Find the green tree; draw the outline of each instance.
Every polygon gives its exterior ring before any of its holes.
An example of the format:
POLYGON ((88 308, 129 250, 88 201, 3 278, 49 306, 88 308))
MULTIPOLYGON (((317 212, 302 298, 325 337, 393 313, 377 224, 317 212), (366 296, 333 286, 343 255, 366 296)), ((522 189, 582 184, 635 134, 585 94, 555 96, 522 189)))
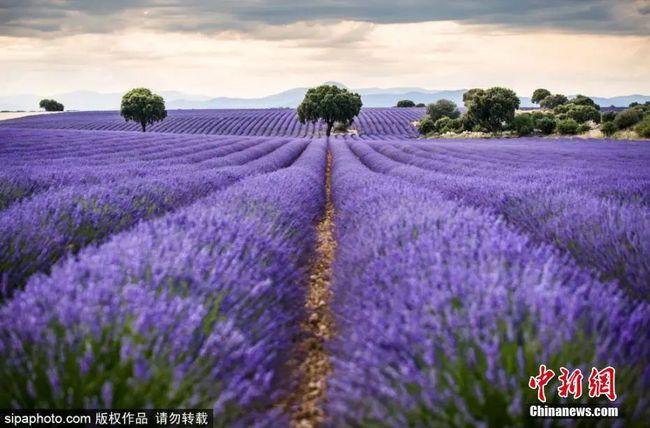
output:
POLYGON ((534 121, 532 115, 528 113, 523 113, 515 116, 512 122, 512 126, 518 136, 526 136, 532 134, 534 130, 534 121))
POLYGON ((598 110, 593 106, 584 104, 578 105, 571 102, 570 103, 557 106, 553 112, 563 118, 570 118, 579 123, 584 123, 591 120, 596 123, 599 123, 601 118, 598 110))
POLYGON ((415 106, 418 107, 422 108, 420 107, 425 107, 427 106, 423 103, 419 103, 415 106))
POLYGON ((614 120, 614 123, 618 129, 624 129, 632 126, 639 122, 642 118, 636 108, 628 108, 628 109, 618 112, 614 120))
POLYGON ((560 105, 568 103, 568 98, 561 94, 554 94, 546 97, 540 102, 540 107, 548 109, 553 109, 560 105))
POLYGON ((547 135, 553 133, 556 127, 556 120, 551 116, 546 116, 535 120, 535 128, 539 130, 542 134, 547 135))
POLYGON ((121 103, 121 114, 127 122, 131 120, 136 122, 141 125, 142 132, 145 132, 147 126, 164 119, 167 115, 163 98, 159 95, 152 93, 148 88, 135 88, 126 93, 123 97, 121 103))
POLYGON ((575 120, 571 119, 565 119, 557 122, 557 129, 558 133, 565 135, 575 135, 578 131, 579 124, 575 120))
POLYGON ((301 123, 314 122, 321 120, 326 124, 326 134, 329 138, 332 128, 336 122, 345 123, 351 125, 354 119, 360 112, 362 105, 361 97, 357 94, 333 85, 322 85, 318 87, 309 89, 297 110, 298 116, 301 123))
POLYGON ((520 101, 515 92, 508 88, 494 87, 486 90, 478 89, 473 89, 464 94, 463 98, 467 109, 467 115, 471 122, 478 124, 480 127, 492 132, 497 132, 509 127, 514 119, 516 110, 519 106, 520 101))
POLYGON ((616 125, 615 125, 613 121, 608 121, 604 123, 603 123, 601 127, 601 130, 605 136, 610 136, 614 134, 618 129, 616 125))
POLYGON ((435 122, 430 118, 427 116, 420 120, 417 126, 418 132, 423 135, 425 135, 435 131, 435 122))
POLYGON ((536 104, 540 104, 541 101, 552 94, 547 89, 539 88, 534 91, 532 96, 531 101, 536 104))
POLYGON ((411 100, 401 100, 397 102, 396 107, 405 108, 411 107, 415 107, 417 105, 411 100))
POLYGON ((457 106, 453 101, 445 99, 440 99, 434 103, 427 105, 427 114, 434 122, 443 117, 447 117, 451 119, 455 119, 460 116, 460 112, 457 107, 457 106))
POLYGON ((613 122, 616 116, 616 112, 614 111, 607 111, 602 113, 601 114, 601 121, 602 123, 609 122, 613 122))
POLYGON ((63 111, 64 109, 64 105, 52 99, 42 99, 39 103, 39 107, 44 109, 49 112, 52 111, 63 111))
POLYGON ((650 138, 650 115, 646 115, 644 119, 639 123, 638 123, 634 129, 639 136, 645 138, 650 138))
POLYGON ((600 110, 600 106, 593 101, 593 99, 583 95, 576 95, 576 97, 570 100, 570 103, 577 105, 581 105, 594 107, 596 110, 600 110))

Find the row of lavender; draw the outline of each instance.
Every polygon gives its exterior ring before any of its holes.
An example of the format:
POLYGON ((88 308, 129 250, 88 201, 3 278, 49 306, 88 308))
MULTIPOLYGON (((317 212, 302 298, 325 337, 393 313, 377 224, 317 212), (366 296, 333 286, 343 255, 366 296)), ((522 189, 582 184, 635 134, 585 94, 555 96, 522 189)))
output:
MULTIPOLYGON (((294 109, 239 109, 231 110, 170 110, 165 120, 150 127, 151 132, 255 136, 271 136, 316 137, 324 135, 324 127, 320 123, 315 125, 311 123, 301 124, 294 109)), ((125 131, 137 131, 140 126, 132 122, 125 122, 117 111, 103 111, 101 112, 70 112, 54 115, 39 115, 4 121, 0 125, 8 127, 125 131)), ((352 128, 361 136, 387 136, 416 137, 418 134, 412 122, 420 119, 424 113, 424 108, 366 108, 361 111, 352 128)))
MULTIPOLYGON (((331 144, 334 152, 333 184, 338 244, 333 290, 338 335, 331 347, 334 369, 328 392, 328 413, 330 426, 516 426, 529 424, 527 404, 536 402, 527 382, 542 363, 556 370, 562 365, 588 373, 594 367, 614 366, 622 421, 641 423, 649 418, 646 391, 650 385, 650 306, 647 301, 648 223, 647 192, 633 202, 624 202, 600 188, 611 174, 647 181, 649 148, 634 144, 624 147, 607 142, 593 148, 590 143, 540 142, 533 148, 522 142, 510 143, 476 142, 472 145, 441 143, 416 146, 404 144, 331 144), (568 191, 566 181, 578 189, 568 191)), ((586 393, 577 401, 561 399, 547 386, 548 403, 590 403, 586 393)))
MULTIPOLYGON (((261 146, 242 141, 226 142, 202 141, 216 146, 203 161, 181 161, 178 155, 183 146, 141 140, 114 152, 108 148, 119 146, 119 140, 105 146, 80 142, 88 151, 87 158, 97 162, 99 180, 112 167, 127 161, 126 176, 106 184, 87 184, 82 177, 93 172, 82 165, 69 171, 75 162, 84 163, 83 149, 75 148, 68 152, 36 134, 33 141, 26 139, 15 147, 35 156, 17 156, 26 161, 19 168, 36 167, 38 155, 52 160, 52 174, 64 167, 69 181, 11 205, 1 213, 3 269, 11 287, 25 288, 0 305, 0 407, 127 407, 214 407, 219 426, 247 425, 258 420, 268 423, 286 417, 275 407, 293 383, 287 365, 303 312, 305 269, 314 243, 314 223, 323 210, 326 142, 293 140, 279 144, 271 139, 261 146), (161 172, 140 177, 134 170, 163 167, 161 172), (29 273, 47 270, 53 264, 51 275, 29 273), (228 166, 214 169, 217 160, 228 166), (155 158, 146 160, 145 151, 155 158), (105 244, 87 246, 105 240, 105 244), (75 257, 69 253, 81 249, 75 257)), ((7 158, 13 150, 2 145, 0 151, 7 158)), ((76 139, 76 134, 62 134, 63 138, 76 139)))
POLYGON ((571 141, 537 142, 537 149, 529 147, 536 142, 528 140, 529 146, 522 142, 499 145, 493 142, 471 145, 454 144, 451 150, 459 153, 455 158, 438 154, 449 150, 444 144, 407 147, 403 144, 353 144, 351 149, 372 169, 433 189, 447 197, 497 214, 536 241, 551 244, 572 255, 579 264, 597 270, 604 280, 616 279, 633 296, 648 296, 650 292, 650 212, 647 205, 650 195, 650 172, 647 167, 650 157, 648 147, 642 143, 628 143, 625 147, 614 142, 576 143, 571 141), (521 152, 521 161, 510 159, 510 166, 501 158, 510 151, 521 152), (485 160, 471 159, 483 155, 485 160), (423 155, 412 150, 425 151, 423 155))
MULTIPOLYGON (((43 168, 37 166, 41 161, 36 153, 27 157, 32 165, 11 168, 0 177, 6 209, 0 212, 0 282, 4 294, 11 294, 13 290, 22 286, 32 274, 48 270, 52 264, 68 253, 73 253, 91 243, 98 243, 115 233, 130 228, 138 222, 165 214, 230 185, 246 176, 272 171, 287 165, 297 158, 307 145, 305 140, 270 140, 260 144, 256 141, 221 142, 214 139, 208 143, 210 149, 199 155, 189 146, 190 160, 179 155, 179 148, 168 146, 166 154, 162 144, 153 147, 154 160, 140 154, 136 162, 130 163, 125 160, 125 154, 138 149, 110 152, 96 156, 90 155, 80 158, 66 156, 67 148, 61 149, 59 153, 48 153, 49 165, 43 168), (89 169, 94 162, 101 166, 89 169)), ((36 140, 47 141, 47 131, 31 131, 36 140)), ((126 143, 139 138, 136 134, 123 136, 126 143)), ((115 142, 103 141, 103 149, 112 147, 115 142)), ((100 143, 90 146, 94 150, 102 150, 100 143)), ((80 136, 73 132, 65 137, 73 139, 80 136)), ((77 154, 84 151, 77 148, 77 154)))

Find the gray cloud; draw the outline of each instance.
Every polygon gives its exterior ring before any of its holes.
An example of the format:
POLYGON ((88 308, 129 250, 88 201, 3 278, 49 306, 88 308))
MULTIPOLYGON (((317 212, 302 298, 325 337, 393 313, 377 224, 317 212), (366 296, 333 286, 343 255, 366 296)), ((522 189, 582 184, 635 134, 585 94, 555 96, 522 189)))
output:
POLYGON ((97 33, 117 31, 126 28, 143 28, 167 31, 206 32, 236 31, 253 32, 260 24, 281 25, 304 21, 330 21, 346 19, 374 23, 402 23, 449 20, 472 24, 488 24, 516 28, 550 28, 562 31, 603 34, 627 34, 650 35, 650 0, 457 0, 453 1, 433 0, 328 0, 315 2, 302 0, 224 0, 218 1, 198 0, 3 0, 0 4, 0 34, 26 36, 46 36, 82 33, 97 33))

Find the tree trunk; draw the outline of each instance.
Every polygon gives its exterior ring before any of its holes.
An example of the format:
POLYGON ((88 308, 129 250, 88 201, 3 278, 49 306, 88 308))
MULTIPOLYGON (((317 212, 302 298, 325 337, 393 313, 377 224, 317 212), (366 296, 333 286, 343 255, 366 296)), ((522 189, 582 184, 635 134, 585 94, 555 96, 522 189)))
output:
POLYGON ((327 122, 326 135, 328 137, 330 136, 332 128, 334 124, 333 122, 327 122))
POLYGON ((141 123, 142 132, 146 132, 146 122, 141 122, 140 125, 141 123))

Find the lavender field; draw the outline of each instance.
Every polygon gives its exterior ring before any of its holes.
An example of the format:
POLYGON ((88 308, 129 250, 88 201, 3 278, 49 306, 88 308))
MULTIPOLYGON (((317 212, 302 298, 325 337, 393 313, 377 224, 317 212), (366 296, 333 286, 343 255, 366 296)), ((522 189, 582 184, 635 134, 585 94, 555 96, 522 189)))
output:
MULTIPOLYGON (((357 134, 324 138, 321 126, 301 125, 290 109, 175 111, 145 134, 113 112, 86 112, 27 117, 0 122, 0 408, 213 408, 217 426, 299 426, 306 420, 333 427, 518 426, 536 423, 527 417, 527 406, 536 401, 536 392, 527 385, 539 366, 581 368, 614 366, 621 425, 642 426, 650 417, 650 151, 649 142, 567 139, 421 140, 412 125, 423 109, 364 109, 353 126, 357 134)), ((605 398, 560 399, 555 378, 547 387, 548 404, 612 404, 605 398)))
MULTIPOLYGON (((300 123, 294 109, 282 108, 273 109, 211 110, 170 110, 166 120, 153 125, 150 130, 155 132, 251 136, 269 136, 314 137, 324 136, 324 128, 322 124, 300 123)), ((139 131, 139 125, 133 122, 125 122, 117 111, 99 111, 97 112, 68 112, 51 116, 44 115, 26 117, 0 122, 0 127, 18 127, 22 128, 100 130, 121 131, 139 131)), ((411 122, 418 120, 424 115, 425 108, 364 108, 351 129, 360 136, 379 136, 416 137, 418 134, 411 122)))

